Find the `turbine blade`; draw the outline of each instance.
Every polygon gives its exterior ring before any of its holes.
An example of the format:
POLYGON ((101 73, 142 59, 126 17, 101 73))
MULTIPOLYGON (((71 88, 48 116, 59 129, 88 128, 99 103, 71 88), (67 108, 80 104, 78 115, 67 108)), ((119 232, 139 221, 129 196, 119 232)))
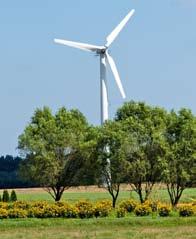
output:
POLYGON ((123 88, 122 83, 120 79, 119 74, 117 70, 116 65, 113 59, 109 54, 110 53, 106 52, 106 57, 108 62, 110 66, 115 79, 117 85, 119 89, 123 99, 126 98, 125 93, 123 88))
POLYGON ((107 41, 106 45, 108 48, 111 44, 116 38, 121 31, 132 16, 134 14, 135 10, 133 10, 135 9, 131 10, 128 14, 120 23, 111 33, 112 34, 108 35, 107 39, 106 37, 107 41))
POLYGON ((78 49, 92 52, 96 52, 98 50, 104 48, 100 46, 93 45, 82 43, 70 41, 59 39, 54 39, 54 42, 60 44, 68 46, 75 48, 79 48, 78 49))

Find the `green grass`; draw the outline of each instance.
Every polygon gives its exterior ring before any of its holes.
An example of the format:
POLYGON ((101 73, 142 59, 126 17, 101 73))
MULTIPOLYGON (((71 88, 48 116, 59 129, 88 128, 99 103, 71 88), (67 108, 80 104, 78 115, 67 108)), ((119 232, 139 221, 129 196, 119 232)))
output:
MULTIPOLYGON (((107 191, 105 192, 66 192, 65 190, 62 200, 64 201, 75 202, 81 199, 88 199, 92 201, 102 200, 103 199, 111 199, 111 197, 107 191)), ((53 201, 52 197, 46 192, 42 191, 44 192, 28 193, 19 193, 17 194, 18 198, 18 200, 25 200, 29 201, 42 200, 53 201)), ((187 189, 184 191, 182 196, 180 202, 190 202, 194 199, 196 199, 196 188, 191 188, 193 189, 187 189)), ((162 189, 163 190, 158 190, 152 193, 151 197, 154 199, 159 200, 165 202, 169 202, 169 197, 167 191, 162 189)), ((121 191, 118 199, 119 201, 125 199, 132 198, 138 200, 138 195, 134 192, 125 191, 121 191)))
POLYGON ((127 239, 131 238, 136 239, 162 239, 166 238, 177 239, 194 239, 196 234, 196 217, 186 218, 173 217, 163 218, 142 217, 144 218, 131 217, 118 219, 117 218, 91 219, 86 220, 74 219, 8 219, 0 221, 0 238, 9 239, 67 239, 65 238, 74 239, 80 238, 83 239, 89 239, 87 238, 98 239, 102 238, 105 239, 127 239))

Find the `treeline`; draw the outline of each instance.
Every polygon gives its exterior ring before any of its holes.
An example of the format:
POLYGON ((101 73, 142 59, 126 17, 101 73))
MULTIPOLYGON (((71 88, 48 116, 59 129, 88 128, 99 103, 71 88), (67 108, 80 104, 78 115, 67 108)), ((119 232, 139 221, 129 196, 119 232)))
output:
POLYGON ((7 156, 1 156, 0 159, 0 189, 15 188, 19 188, 36 186, 37 184, 30 182, 25 181, 19 177, 18 171, 19 169, 20 163, 22 162, 22 158, 18 157, 14 157, 10 155, 5 155, 7 156))
POLYGON ((23 134, 19 136, 19 142, 18 147, 22 154, 27 156, 23 161, 20 168, 20 175, 25 179, 47 188, 48 192, 56 201, 60 200, 65 189, 73 185, 81 185, 85 183, 95 183, 106 188, 112 197, 114 208, 120 191, 120 187, 121 183, 128 183, 137 194, 142 203, 148 199, 153 189, 155 184, 160 182, 166 184, 171 203, 175 206, 178 202, 184 190, 188 187, 195 185, 196 173, 196 116, 188 109, 180 109, 177 113, 173 110, 169 112, 162 108, 158 107, 153 107, 142 102, 136 102, 132 101, 124 104, 117 112, 114 119, 105 123, 104 125, 97 127, 89 125, 84 115, 79 110, 68 110, 64 107, 59 109, 55 115, 51 111, 47 106, 42 109, 37 109, 32 117, 30 122, 24 130, 23 134))

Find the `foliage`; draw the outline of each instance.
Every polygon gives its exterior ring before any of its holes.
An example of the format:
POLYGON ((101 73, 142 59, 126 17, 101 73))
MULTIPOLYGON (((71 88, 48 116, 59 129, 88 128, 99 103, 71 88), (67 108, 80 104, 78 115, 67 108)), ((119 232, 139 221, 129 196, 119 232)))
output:
POLYGON ((152 211, 152 212, 156 212, 158 210, 158 206, 161 204, 157 201, 153 200, 146 200, 144 204, 150 207, 152 211))
POLYGON ((112 204, 110 200, 104 200, 100 201, 96 202, 96 203, 94 207, 94 213, 95 217, 107 217, 111 211, 112 209, 112 204))
POLYGON ((158 207, 158 212, 161 217, 164 217, 169 216, 169 215, 171 211, 171 207, 169 205, 165 204, 160 204, 158 207))
POLYGON ((75 204, 75 208, 76 207, 78 211, 78 215, 81 219, 85 218, 89 218, 93 217, 94 213, 94 211, 92 203, 86 200, 81 200, 75 204))
POLYGON ((25 187, 38 186, 30 182, 26 182, 19 177, 18 172, 19 166, 22 161, 22 158, 18 157, 14 157, 10 155, 5 155, 7 156, 1 156, 0 159, 0 188, 4 189, 9 188, 19 188, 25 187))
POLYGON ((3 209, 8 209, 9 208, 9 204, 5 202, 0 202, 0 208, 3 209))
MULTIPOLYGON (((66 218, 78 218, 78 217, 82 219, 96 217, 106 217, 116 215, 116 217, 125 217, 127 212, 125 203, 118 206, 112 213, 112 203, 108 200, 103 200, 92 203, 86 200, 79 200, 75 205, 65 202, 52 203, 48 203, 44 201, 34 202, 29 202, 25 204, 25 202, 4 203, 0 203, 0 219, 5 218, 66 218)), ((151 207, 149 202, 145 202, 144 204, 139 204, 135 207, 134 212, 136 216, 145 216, 149 215, 152 211, 151 207)), ((179 216, 190 216, 196 213, 196 209, 195 205, 191 204, 182 204, 179 208, 179 216)), ((171 207, 165 204, 159 203, 158 207, 158 211, 159 215, 164 217, 169 215, 171 211, 171 207)))
POLYGON ((10 198, 9 199, 9 194, 8 190, 4 190, 3 192, 2 201, 5 202, 9 202, 10 198))
POLYGON ((119 218, 125 217, 126 213, 126 209, 122 207, 118 207, 116 211, 116 217, 119 218))
POLYGON ((181 109, 177 114, 173 111, 168 115, 167 124, 167 129, 166 136, 168 143, 168 150, 169 152, 167 156, 167 166, 164 172, 164 180, 167 185, 167 188, 170 198, 172 206, 176 206, 183 192, 187 187, 195 184, 195 176, 196 169, 195 171, 196 153, 196 117, 192 114, 190 110, 185 109, 181 109))
POLYGON ((145 204, 140 204, 138 205, 137 205, 134 211, 135 215, 138 216, 145 216, 149 215, 152 211, 151 207, 149 205, 145 204))
POLYGON ((3 219, 8 218, 8 210, 5 209, 0 207, 0 219, 3 219))
POLYGON ((190 205, 192 204, 186 204, 188 205, 183 205, 179 207, 179 215, 183 217, 185 217, 192 216, 194 213, 194 206, 190 205))
POLYGON ((119 122, 107 122, 99 129, 99 133, 97 139, 97 144, 95 150, 97 153, 97 162, 98 168, 96 172, 97 174, 97 178, 101 179, 101 183, 108 191, 112 197, 112 205, 114 209, 116 204, 120 189, 120 185, 124 180, 127 168, 127 163, 124 156, 122 149, 123 142, 124 138, 124 133, 121 131, 119 122))
POLYGON ((30 207, 30 203, 26 201, 15 201, 12 205, 13 208, 24 209, 28 209, 30 207))
POLYGON ((157 107, 153 107, 149 106, 141 102, 137 103, 132 101, 124 104, 117 112, 116 117, 116 121, 120 123, 123 130, 126 134, 126 140, 123 144, 124 150, 128 164, 126 181, 131 185, 133 190, 137 193, 140 199, 141 203, 147 200, 152 190, 155 183, 161 181, 162 172, 165 167, 165 157, 167 153, 167 144, 165 139, 166 121, 166 111, 162 109, 157 107))
POLYGON ((9 208, 8 213, 9 218, 26 218, 27 216, 27 211, 22 209, 16 208, 12 208, 14 209, 10 209, 9 208))
POLYGON ((137 202, 134 200, 130 199, 128 200, 124 200, 120 202, 119 207, 119 208, 123 208, 127 211, 125 212, 133 212, 136 206, 137 206, 137 202))
POLYGON ((75 184, 79 181, 77 176, 82 167, 83 160, 80 146, 85 139, 88 125, 84 116, 77 110, 72 110, 68 111, 64 108, 59 109, 56 115, 52 115, 50 109, 46 107, 42 109, 37 109, 34 114, 29 125, 25 129, 22 135, 19 136, 19 148, 22 155, 24 155, 25 159, 22 163, 20 170, 21 176, 25 179, 31 180, 47 188, 48 193, 57 201, 59 201, 65 189, 75 184))
POLYGON ((17 196, 15 190, 12 190, 10 196, 10 201, 15 202, 13 201, 17 201, 17 196))
POLYGON ((60 217, 69 218, 76 218, 78 215, 78 209, 74 206, 67 203, 65 204, 64 205, 59 207, 59 215, 60 217))

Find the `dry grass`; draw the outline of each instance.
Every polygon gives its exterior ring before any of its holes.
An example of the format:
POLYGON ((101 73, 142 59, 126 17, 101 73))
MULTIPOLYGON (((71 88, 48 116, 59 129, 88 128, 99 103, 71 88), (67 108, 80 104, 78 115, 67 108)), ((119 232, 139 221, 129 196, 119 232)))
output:
MULTIPOLYGON (((79 186, 77 187, 71 187, 66 190, 66 192, 105 192, 106 190, 106 189, 101 187, 95 186, 79 186)), ((44 188, 18 188, 20 189, 16 189, 14 190, 18 193, 43 193, 45 192, 44 188)), ((131 191, 131 189, 130 185, 126 184, 121 184, 121 191, 131 191)), ((166 186, 163 184, 157 184, 154 186, 154 190, 157 190, 166 189, 166 186)), ((0 189, 0 194, 3 190, 4 189, 0 189)), ((8 189, 9 191, 12 189, 8 189)))

